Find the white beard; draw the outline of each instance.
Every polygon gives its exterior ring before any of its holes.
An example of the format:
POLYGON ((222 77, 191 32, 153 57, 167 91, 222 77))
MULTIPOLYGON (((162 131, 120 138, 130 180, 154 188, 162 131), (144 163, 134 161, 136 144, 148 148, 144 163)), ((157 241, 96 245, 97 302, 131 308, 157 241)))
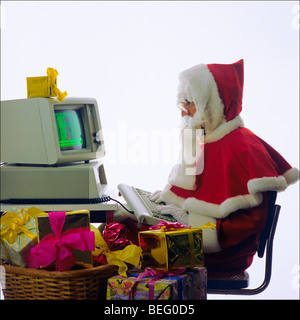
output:
POLYGON ((170 173, 168 178, 168 182, 172 185, 188 190, 196 190, 196 175, 202 173, 204 164, 203 152, 203 148, 200 147, 204 142, 203 136, 203 131, 198 129, 201 125, 200 119, 196 117, 184 116, 182 120, 182 126, 180 134, 180 140, 181 148, 179 154, 178 161, 172 169, 170 173), (203 161, 199 161, 200 157, 202 157, 203 161))
POLYGON ((193 117, 186 115, 182 118, 182 127, 195 128, 199 128, 203 125, 203 121, 200 117, 198 113, 199 112, 196 112, 193 117))

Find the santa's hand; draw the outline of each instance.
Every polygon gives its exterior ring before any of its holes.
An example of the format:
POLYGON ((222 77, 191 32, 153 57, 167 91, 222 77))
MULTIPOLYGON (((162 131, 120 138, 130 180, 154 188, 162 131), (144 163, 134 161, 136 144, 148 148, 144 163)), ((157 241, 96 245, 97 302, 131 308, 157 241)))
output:
POLYGON ((188 224, 188 212, 174 205, 170 204, 171 205, 165 205, 158 208, 159 212, 162 214, 169 214, 171 215, 182 224, 188 224))
POLYGON ((156 203, 160 203, 164 201, 161 199, 161 195, 162 191, 158 190, 154 192, 149 196, 149 200, 154 202, 156 203))

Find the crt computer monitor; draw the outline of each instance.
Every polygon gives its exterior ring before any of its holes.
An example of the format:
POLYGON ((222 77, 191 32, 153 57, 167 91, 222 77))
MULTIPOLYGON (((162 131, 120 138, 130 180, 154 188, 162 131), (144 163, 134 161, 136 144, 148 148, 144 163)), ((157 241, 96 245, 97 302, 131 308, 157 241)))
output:
POLYGON ((98 159, 104 156, 105 152, 103 137, 98 108, 97 101, 91 98, 66 98, 65 101, 59 101, 54 98, 30 98, 28 99, 22 99, 1 101, 0 118, 1 116, 1 146, 0 161, 3 163, 9 163, 39 165, 56 165, 65 163, 98 159))

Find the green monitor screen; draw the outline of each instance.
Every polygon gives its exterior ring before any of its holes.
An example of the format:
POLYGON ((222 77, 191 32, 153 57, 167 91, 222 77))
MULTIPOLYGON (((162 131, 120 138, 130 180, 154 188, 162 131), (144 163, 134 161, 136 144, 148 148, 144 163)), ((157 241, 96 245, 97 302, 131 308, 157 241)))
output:
POLYGON ((61 151, 72 150, 77 150, 81 149, 86 148, 86 142, 84 129, 83 125, 82 116, 80 110, 55 110, 55 117, 58 135, 59 143, 61 151))

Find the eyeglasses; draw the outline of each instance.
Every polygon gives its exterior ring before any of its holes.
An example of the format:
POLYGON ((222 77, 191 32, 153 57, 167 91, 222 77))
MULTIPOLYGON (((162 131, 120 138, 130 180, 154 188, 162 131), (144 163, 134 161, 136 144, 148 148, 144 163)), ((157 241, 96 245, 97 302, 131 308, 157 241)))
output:
POLYGON ((183 105, 183 104, 187 106, 188 107, 192 104, 194 103, 187 100, 183 101, 185 102, 179 102, 181 103, 177 106, 180 110, 185 112, 188 113, 188 111, 183 105))
POLYGON ((185 107, 184 108, 182 104, 181 104, 177 106, 180 110, 185 112, 188 113, 187 109, 185 107))

